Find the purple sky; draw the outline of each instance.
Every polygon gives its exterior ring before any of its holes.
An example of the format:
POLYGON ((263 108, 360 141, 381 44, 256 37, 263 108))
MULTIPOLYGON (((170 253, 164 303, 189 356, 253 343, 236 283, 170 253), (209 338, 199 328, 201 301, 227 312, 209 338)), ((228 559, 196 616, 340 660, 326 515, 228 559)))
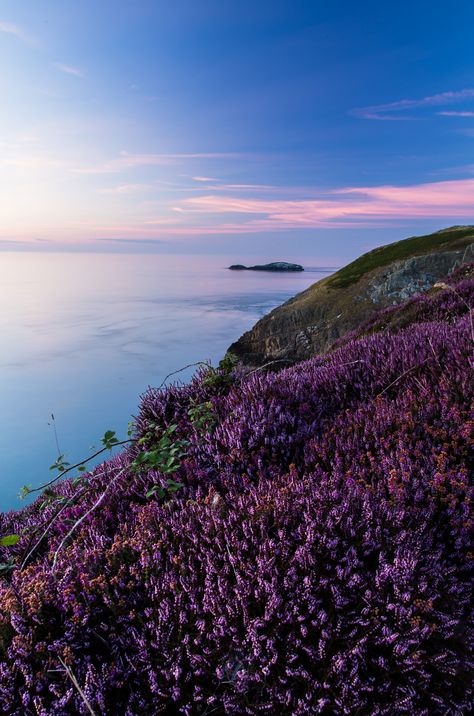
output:
POLYGON ((0 49, 2 101, 0 120, 0 247, 6 249, 175 252, 264 254, 278 258, 311 255, 325 264, 339 264, 372 247, 406 236, 460 223, 474 223, 474 4, 469 0, 455 0, 450 4, 426 2, 335 2, 182 0, 177 2, 108 0, 76 3, 5 0, 0 10, 0 49))

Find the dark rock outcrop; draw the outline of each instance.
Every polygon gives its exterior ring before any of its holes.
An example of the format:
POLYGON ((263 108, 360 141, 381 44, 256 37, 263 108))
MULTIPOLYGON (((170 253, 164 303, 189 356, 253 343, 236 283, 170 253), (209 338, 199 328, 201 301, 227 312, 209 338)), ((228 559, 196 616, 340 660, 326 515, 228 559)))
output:
POLYGON ((461 265, 474 260, 474 226, 450 228, 427 236, 410 238, 369 252, 331 276, 324 278, 273 311, 262 319, 229 348, 229 352, 245 365, 258 366, 271 361, 297 362, 318 354, 324 354, 343 336, 356 328, 382 308, 398 304, 415 294, 425 291, 461 265))
POLYGON ((231 270, 247 270, 258 271, 281 272, 297 272, 304 271, 304 267, 298 264, 283 262, 273 262, 267 264, 261 265, 247 266, 240 264, 231 265, 229 268, 231 270))

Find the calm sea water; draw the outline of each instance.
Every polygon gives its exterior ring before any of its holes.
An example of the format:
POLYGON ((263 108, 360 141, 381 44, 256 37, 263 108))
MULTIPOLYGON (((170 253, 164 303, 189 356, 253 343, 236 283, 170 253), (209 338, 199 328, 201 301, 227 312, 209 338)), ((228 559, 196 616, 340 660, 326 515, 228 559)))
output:
MULTIPOLYGON (((51 416, 53 412, 60 449, 71 463, 83 458, 108 428, 125 437, 128 422, 137 411, 140 396, 149 385, 159 385, 168 373, 194 361, 209 360, 217 364, 229 345, 264 314, 331 271, 311 268, 300 274, 277 274, 254 272, 232 272, 225 269, 236 257, 213 257, 107 254, 1 253, 0 258, 0 510, 22 507, 16 495, 23 484, 37 485, 52 476, 48 469, 58 454, 51 416)), ((172 379, 187 380, 190 371, 172 379)), ((265 260, 254 256, 249 263, 265 260)))

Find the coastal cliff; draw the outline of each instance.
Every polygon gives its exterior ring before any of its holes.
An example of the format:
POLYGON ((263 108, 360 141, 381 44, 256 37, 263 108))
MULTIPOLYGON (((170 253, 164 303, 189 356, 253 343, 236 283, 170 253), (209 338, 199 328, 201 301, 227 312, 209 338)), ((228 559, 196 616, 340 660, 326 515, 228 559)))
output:
POLYGON ((375 249, 330 276, 319 281, 268 314, 228 349, 244 365, 257 366, 273 361, 291 364, 318 354, 325 354, 344 336, 375 315, 380 309, 399 304, 414 295, 424 292, 464 263, 474 260, 474 226, 461 226, 445 229, 429 235, 411 238, 375 249))

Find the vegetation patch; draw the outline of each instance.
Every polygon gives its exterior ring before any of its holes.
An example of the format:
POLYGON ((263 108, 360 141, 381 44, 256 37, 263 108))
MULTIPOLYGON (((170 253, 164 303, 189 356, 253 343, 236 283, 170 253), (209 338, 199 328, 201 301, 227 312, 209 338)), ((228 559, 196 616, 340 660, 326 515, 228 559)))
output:
POLYGON ((373 270, 387 265, 395 261, 407 259, 411 257, 428 253, 438 250, 454 250, 468 244, 470 239, 474 240, 474 226, 467 227, 454 227, 432 234, 414 237, 377 248, 363 255, 338 271, 328 280, 328 287, 340 289, 345 288, 357 282, 367 273, 373 270))

